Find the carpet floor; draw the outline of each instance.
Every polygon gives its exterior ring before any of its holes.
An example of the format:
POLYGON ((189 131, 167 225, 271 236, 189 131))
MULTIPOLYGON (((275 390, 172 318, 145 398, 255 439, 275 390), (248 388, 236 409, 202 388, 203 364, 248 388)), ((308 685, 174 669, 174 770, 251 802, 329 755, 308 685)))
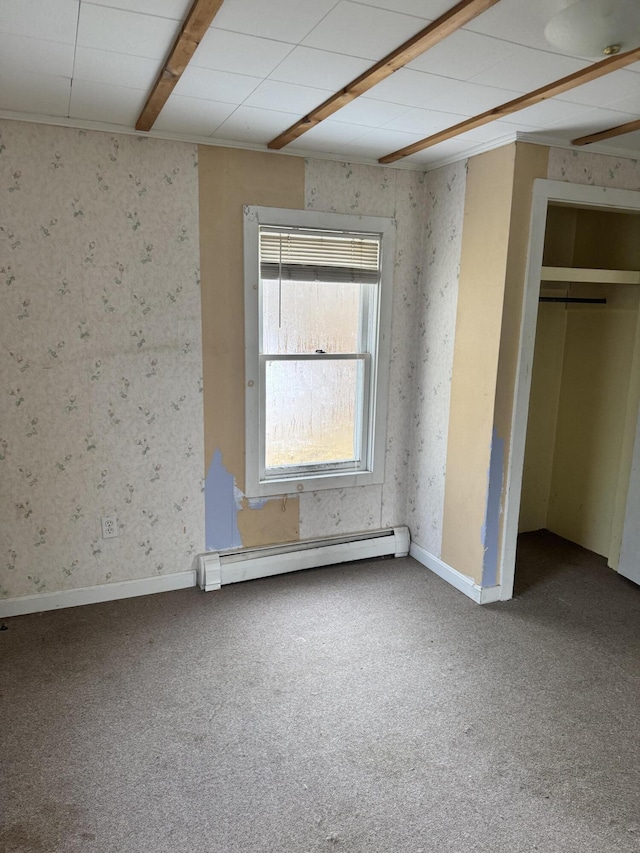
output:
POLYGON ((546 532, 522 536, 518 554, 517 597, 511 602, 479 607, 409 558, 331 567, 229 586, 208 595, 194 589, 10 619, 0 635, 1 853, 361 853, 628 853, 640 851, 640 589, 606 568, 604 560, 546 532))

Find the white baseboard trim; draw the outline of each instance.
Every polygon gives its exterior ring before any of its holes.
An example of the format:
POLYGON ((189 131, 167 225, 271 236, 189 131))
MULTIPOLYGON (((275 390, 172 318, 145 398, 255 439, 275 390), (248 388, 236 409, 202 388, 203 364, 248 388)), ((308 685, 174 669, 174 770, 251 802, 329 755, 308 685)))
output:
POLYGON ((412 542, 410 546, 410 555, 441 578, 479 604, 493 603, 500 600, 501 589, 499 585, 488 587, 480 587, 473 579, 462 574, 418 545, 412 542))
POLYGON ((487 587, 478 587, 480 590, 480 604, 488 604, 497 602, 502 600, 501 596, 502 592, 502 588, 500 584, 487 587))
MULTIPOLYGON (((20 615, 121 599, 193 587, 198 583, 196 569, 183 572, 72 589, 30 595, 0 600, 0 618, 8 618, 20 615)), ((410 544, 409 555, 477 603, 484 604, 499 601, 501 589, 499 585, 483 588, 415 543, 410 544)), ((224 579, 225 583, 233 582, 263 576, 246 570, 239 571, 230 565, 229 576, 224 579)), ((371 553, 353 553, 346 559, 370 558, 371 553)), ((281 571, 293 571, 307 566, 298 564, 294 569, 284 562, 281 571)), ((347 555, 328 554, 329 562, 339 561, 347 555)), ((368 543, 352 543, 352 547, 366 548, 368 543)), ((396 535, 404 532, 404 528, 397 528, 396 535)), ((317 565, 317 557, 308 565, 317 565)), ((272 568, 269 574, 280 573, 272 568)), ((386 549, 380 553, 394 553, 386 549)), ((311 551, 308 558, 313 559, 311 551)))
POLYGON ((32 613, 96 603, 169 591, 196 586, 196 570, 182 572, 92 586, 24 596, 0 600, 0 618, 5 618, 32 613))

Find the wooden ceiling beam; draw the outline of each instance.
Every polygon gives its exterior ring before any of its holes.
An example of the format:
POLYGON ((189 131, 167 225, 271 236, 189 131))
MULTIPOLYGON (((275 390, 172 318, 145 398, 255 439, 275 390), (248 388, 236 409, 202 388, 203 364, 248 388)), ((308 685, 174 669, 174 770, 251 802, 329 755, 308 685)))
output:
POLYGON ((459 135, 463 133, 549 99, 632 64, 640 60, 640 48, 610 57, 563 78, 455 125, 378 159, 381 164, 389 164, 459 135))
POLYGON ((267 144, 270 149, 281 149, 358 97, 382 81, 492 6, 500 0, 462 0, 458 4, 418 33, 320 105, 277 137, 267 144))
POLYGON ((581 146, 608 139, 617 136, 632 132, 640 129, 640 118, 597 133, 585 136, 572 140, 572 145, 581 146))
POLYGON ((136 131, 150 131, 166 102, 188 64, 222 4, 223 0, 194 0, 166 61, 155 82, 135 126, 136 131))

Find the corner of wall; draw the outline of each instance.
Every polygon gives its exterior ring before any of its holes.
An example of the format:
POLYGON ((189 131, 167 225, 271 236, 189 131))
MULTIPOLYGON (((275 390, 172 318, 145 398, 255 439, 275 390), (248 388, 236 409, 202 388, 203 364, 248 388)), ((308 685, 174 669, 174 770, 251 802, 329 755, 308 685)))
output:
POLYGON ((516 154, 515 143, 471 158, 468 162, 460 268, 449 420, 442 546, 442 560, 459 572, 481 584, 487 543, 486 537, 494 528, 487 518, 487 505, 491 490, 492 449, 499 446, 494 441, 494 411, 503 311, 516 154))

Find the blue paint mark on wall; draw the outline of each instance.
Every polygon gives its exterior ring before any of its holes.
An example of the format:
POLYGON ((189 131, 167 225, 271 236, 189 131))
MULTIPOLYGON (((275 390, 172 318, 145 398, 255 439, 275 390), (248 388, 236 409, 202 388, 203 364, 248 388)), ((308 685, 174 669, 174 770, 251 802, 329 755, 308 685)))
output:
POLYGON ((251 510, 257 509, 261 509, 265 506, 268 501, 268 498, 248 498, 248 505, 251 510))
POLYGON ((503 483, 504 439, 499 438, 494 428, 493 432, 488 479, 487 500, 485 522, 482 529, 482 539, 484 550, 482 581, 482 586, 493 586, 497 584, 500 507, 503 483))
POLYGON ((206 550, 218 550, 241 547, 242 543, 237 521, 238 505, 234 477, 224 466, 221 452, 218 448, 215 453, 205 480, 205 544, 206 550))

